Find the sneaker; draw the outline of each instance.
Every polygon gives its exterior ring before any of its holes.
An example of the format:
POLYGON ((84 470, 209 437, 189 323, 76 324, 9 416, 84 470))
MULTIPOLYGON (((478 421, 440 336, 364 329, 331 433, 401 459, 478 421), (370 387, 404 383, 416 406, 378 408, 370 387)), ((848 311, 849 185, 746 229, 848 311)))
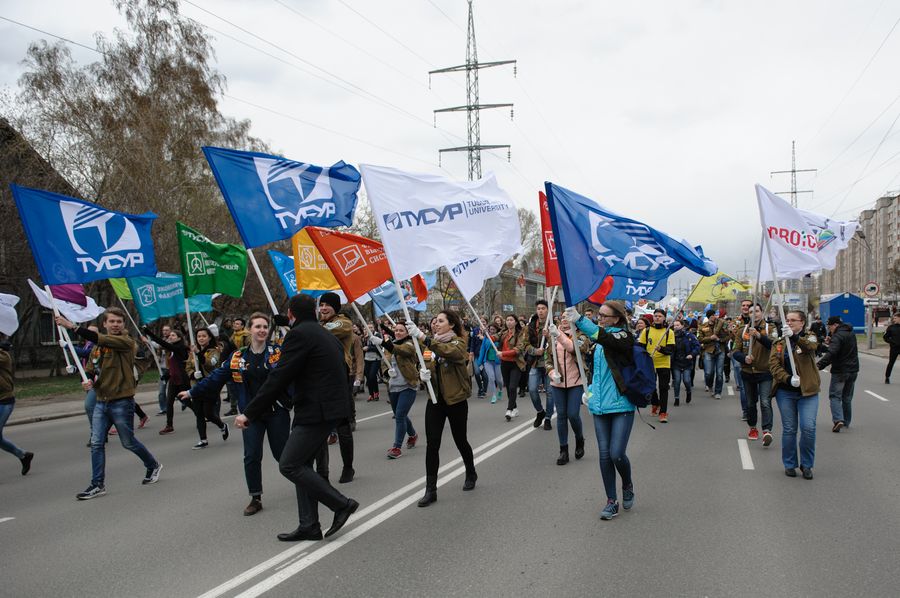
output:
POLYGON ((885 380, 885 384, 888 385, 890 384, 890 378, 886 377, 885 380))
POLYGON ((390 459, 396 459, 401 457, 402 455, 400 448, 394 447, 392 447, 387 453, 387 458, 390 459))
POLYGON ((743 413, 742 411, 741 421, 748 421, 747 413, 744 411, 743 413))
POLYGON ((655 405, 651 406, 651 416, 655 416, 659 415, 659 411, 660 407, 658 405, 655 405))
POLYGON ((832 432, 837 433, 839 433, 844 426, 844 425, 843 421, 838 421, 833 424, 832 432))
POLYGON ((680 406, 680 402, 679 398, 675 398, 674 401, 673 406, 677 407, 680 406))
POLYGON ((755 441, 759 439, 759 433, 757 429, 758 428, 752 427, 749 429, 748 436, 748 440, 755 441))
POLYGON ((795 468, 785 468, 785 475, 788 477, 796 477, 797 473, 795 468))
POLYGON ((501 395, 498 391, 496 394, 492 395, 491 400, 491 404, 495 404, 501 397, 501 395))
POLYGON ((149 421, 149 417, 145 414, 140 420, 139 424, 138 429, 143 429, 148 421, 149 421))
POLYGON ((803 479, 808 480, 812 480, 813 478, 813 473, 812 468, 807 468, 802 466, 800 467, 803 479))
POLYGON ((373 402, 375 400, 373 395, 371 394, 370 394, 367 399, 367 402, 373 402))
POLYGON ((104 486, 91 484, 87 489, 75 495, 78 500, 89 500, 106 494, 106 490, 104 486))
POLYGON ((411 449, 415 448, 418 438, 418 434, 414 434, 413 436, 409 436, 407 439, 406 447, 407 449, 411 449))
POLYGON ((659 423, 668 423, 668 414, 664 412, 659 414, 659 423))
POLYGON ((229 437, 229 428, 227 424, 228 423, 223 423, 223 427, 221 429, 223 440, 223 441, 227 441, 229 437))
POLYGON ((543 429, 546 430, 552 430, 552 426, 550 418, 545 418, 543 424, 543 429))
POLYGON ((206 441, 199 441, 199 442, 195 444, 192 448, 193 450, 197 450, 204 449, 208 447, 208 442, 206 441))
POLYGON ((109 435, 118 435, 117 429, 114 427, 112 427, 108 432, 109 435))
POLYGON ((730 377, 725 377, 725 380, 724 380, 726 384, 730 383, 730 377))
POLYGON ((545 418, 546 413, 543 410, 538 412, 537 411, 536 416, 533 425, 534 429, 540 427, 545 418))
POLYGON ((610 520, 615 517, 618 513, 618 503, 614 502, 608 502, 604 508, 601 512, 600 519, 603 520, 610 520))
POLYGON ((171 426, 166 426, 158 432, 160 435, 164 435, 169 434, 174 432, 174 428, 171 426))
POLYGON ((252 516, 256 514, 261 511, 263 507, 261 503, 261 499, 257 497, 253 497, 248 505, 243 512, 244 516, 252 516))
POLYGON ((510 410, 506 410, 505 415, 505 417, 506 421, 510 421, 512 417, 512 411, 510 410))
POLYGON ((157 463, 156 467, 151 469, 146 469, 146 474, 142 482, 143 485, 152 484, 158 482, 161 470, 163 467, 161 463, 157 463))
POLYGON ((27 475, 31 468, 31 464, 34 457, 34 453, 30 452, 25 452, 24 456, 20 459, 21 465, 21 475, 27 475))
POLYGON ((519 416, 519 411, 516 407, 515 409, 513 409, 510 416, 514 418, 519 416))
POLYGON ((623 489, 623 500, 622 505, 625 510, 629 510, 633 506, 635 498, 633 487, 630 489, 623 489))
POLYGON ((161 410, 156 413, 156 416, 161 416, 166 414, 166 412, 165 410, 161 410))
POLYGON ((709 386, 706 386, 705 389, 705 390, 708 394, 711 390, 709 386))
POLYGON ((327 440, 328 445, 332 445, 337 443, 338 439, 338 437, 336 433, 330 433, 327 440))
POLYGON ((686 399, 685 402, 686 404, 690 404, 692 399, 692 396, 690 392, 689 391, 686 395, 686 399))
POLYGON ((719 400, 721 399, 721 394, 717 394, 719 393, 715 394, 714 395, 714 399, 719 400))
POLYGON ((764 429, 763 434, 763 446, 766 447, 770 446, 773 440, 773 436, 770 431, 764 429))

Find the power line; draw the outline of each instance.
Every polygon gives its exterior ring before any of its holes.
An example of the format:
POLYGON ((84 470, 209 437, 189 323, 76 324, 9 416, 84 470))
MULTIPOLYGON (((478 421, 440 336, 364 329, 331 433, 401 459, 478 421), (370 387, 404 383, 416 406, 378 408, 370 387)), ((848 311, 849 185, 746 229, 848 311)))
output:
POLYGON ((0 15, 0 19, 7 21, 14 24, 60 40, 68 43, 97 53, 105 56, 105 53, 95 47, 88 46, 86 45, 61 36, 56 35, 38 28, 14 20, 0 15))
POLYGON ((427 59, 422 56, 399 39, 381 27, 376 23, 351 6, 344 0, 337 0, 344 6, 384 34, 413 55, 430 67, 434 65, 427 59))
POLYGON ((860 133, 831 160, 820 171, 820 173, 826 170, 833 164, 861 138, 899 99, 900 101, 900 93, 860 132, 860 133))

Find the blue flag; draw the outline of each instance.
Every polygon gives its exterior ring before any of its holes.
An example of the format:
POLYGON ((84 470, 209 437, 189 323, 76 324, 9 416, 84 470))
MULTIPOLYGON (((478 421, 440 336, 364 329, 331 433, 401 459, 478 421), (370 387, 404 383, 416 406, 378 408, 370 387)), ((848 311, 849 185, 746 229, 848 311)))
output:
POLYGON ((296 273, 294 267, 294 258, 273 250, 268 250, 268 254, 277 273, 282 283, 288 298, 292 297, 298 293, 297 286, 296 273))
POLYGON ((590 296, 600 286, 607 275, 644 280, 662 280, 684 267, 705 276, 715 274, 717 266, 684 241, 677 240, 638 221, 621 216, 602 207, 594 201, 548 182, 545 185, 561 277, 561 281, 567 304, 574 305, 590 296))
POLYGON ((335 227, 352 225, 360 182, 360 173, 352 166, 339 162, 330 167, 320 167, 262 153, 241 151, 205 146, 203 150, 247 249, 288 238, 305 226, 335 227))
MULTIPOLYGON (((403 305, 398 294, 393 280, 389 280, 380 286, 368 292, 375 307, 375 313, 378 318, 386 313, 403 310, 403 305)), ((418 302, 411 283, 407 280, 401 283, 405 303, 409 309, 420 312, 427 311, 427 301, 418 302)), ((437 282, 437 271, 432 271, 421 273, 428 289, 432 288, 437 282)))
POLYGON ((150 213, 136 216, 103 209, 95 204, 50 192, 22 187, 12 184, 11 190, 43 282, 49 284, 85 283, 103 279, 155 274, 157 270, 151 235, 151 227, 157 215, 150 213))
MULTIPOLYGON (((133 277, 126 280, 142 323, 147 324, 160 318, 169 317, 185 313, 183 280, 181 275, 160 272, 154 277, 133 277)), ((207 312, 212 310, 212 295, 196 295, 189 298, 189 308, 192 313, 207 312)))
POLYGON ((667 279, 656 281, 651 281, 614 276, 614 284, 612 289, 607 296, 608 299, 631 301, 637 301, 641 299, 645 299, 649 301, 659 301, 663 299, 667 292, 667 279))

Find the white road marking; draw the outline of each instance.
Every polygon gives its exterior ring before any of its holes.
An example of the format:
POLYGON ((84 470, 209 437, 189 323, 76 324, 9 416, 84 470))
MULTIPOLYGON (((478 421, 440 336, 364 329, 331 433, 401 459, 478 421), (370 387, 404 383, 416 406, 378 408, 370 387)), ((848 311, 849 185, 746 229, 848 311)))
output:
MULTIPOLYGON (((242 585, 257 576, 302 552, 310 546, 306 541, 301 543, 280 553, 203 594, 198 598, 217 598, 242 585)), ((353 520, 357 521, 412 491, 416 492, 412 498, 416 501, 426 477, 422 477, 381 499, 369 506, 360 510, 354 515, 353 520)), ((529 432, 534 429, 530 421, 509 430, 474 449, 475 455, 527 428, 529 432)), ((445 472, 462 463, 462 459, 458 457, 440 468, 439 473, 445 472)), ((329 541, 329 545, 336 545, 336 541, 329 541)), ((439 485, 443 485, 442 478, 439 478, 439 485)), ((345 537, 353 532, 349 532, 340 537, 345 537)), ((476 463, 480 461, 480 457, 475 458, 476 463)), ((315 555, 319 551, 315 551, 311 556, 315 555)))
POLYGON ((394 413, 391 411, 386 411, 375 415, 356 420, 357 422, 358 423, 366 421, 377 418, 383 416, 388 415, 394 413))
POLYGON ((888 402, 890 401, 886 398, 881 396, 873 392, 868 390, 864 390, 864 392, 884 402, 888 402))
POLYGON ((13 520, 16 518, 12 517, 3 517, 5 518, 0 518, 0 523, 1 523, 13 520))
POLYGON ((730 385, 726 385, 727 390, 727 394, 730 396, 734 396, 735 394, 734 388, 730 385))
MULTIPOLYGON (((254 598, 270 590, 348 543, 392 517, 417 501, 420 496, 416 493, 397 503, 390 508, 334 540, 328 542, 299 561, 274 574, 241 593, 235 598, 254 598)), ((515 436, 498 445, 475 459, 476 464, 494 455, 510 446, 536 429, 530 423, 526 423, 516 429, 526 428, 515 436)), ((437 485, 441 486, 464 473, 465 468, 461 467, 440 478, 437 485)))
POLYGON ((753 470, 755 469, 749 448, 748 441, 745 439, 737 439, 742 466, 743 470, 753 470))

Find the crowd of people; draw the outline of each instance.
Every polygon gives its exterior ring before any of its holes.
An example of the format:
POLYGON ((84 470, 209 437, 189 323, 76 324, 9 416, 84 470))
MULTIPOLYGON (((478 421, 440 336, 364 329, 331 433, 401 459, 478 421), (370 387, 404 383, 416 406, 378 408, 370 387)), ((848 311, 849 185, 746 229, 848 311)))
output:
MULTIPOLYGON (((635 350, 648 353, 656 388, 646 396, 650 416, 662 424, 670 423, 670 408, 692 404, 695 370, 702 369, 704 390, 717 401, 732 377, 749 441, 759 441, 765 449, 774 443, 773 398, 780 414, 782 459, 786 476, 813 479, 820 370, 831 367, 829 394, 833 433, 851 426, 853 393, 859 366, 854 330, 837 316, 811 322, 801 310, 767 318, 763 306, 746 299, 733 317, 712 308, 704 314, 667 313, 663 308, 637 317, 623 302, 609 301, 581 313, 572 306, 554 317, 546 300, 538 300, 531 316, 493 314, 470 321, 453 310, 442 310, 425 323, 386 318, 355 323, 336 293, 326 293, 317 299, 304 294, 291 297, 286 316, 258 313, 239 318, 185 332, 174 323, 142 328, 138 340, 128 334, 124 310, 109 307, 98 326, 79 326, 60 316, 55 321, 84 341, 78 350, 87 374, 84 405, 89 424, 92 474, 89 486, 75 497, 85 501, 105 494, 105 449, 111 434, 140 459, 145 471, 142 484, 156 484, 163 466, 134 434, 135 417, 143 428, 149 419, 135 402, 137 340, 156 352, 160 364, 159 413, 166 418, 160 435, 173 434, 176 405, 193 411, 198 438, 192 449, 208 448, 207 423, 213 423, 227 442, 231 432, 223 417, 235 415, 234 426, 242 432, 244 473, 250 501, 242 513, 249 517, 263 510, 262 462, 266 440, 283 476, 296 485, 298 528, 278 536, 281 541, 315 540, 335 534, 360 506, 329 483, 329 444, 338 444, 342 463, 339 485, 354 481, 355 396, 366 391, 368 402, 383 400, 382 384, 395 419, 386 458, 396 460, 418 444, 416 397, 425 395, 424 417, 426 487, 418 507, 436 503, 440 452, 446 423, 465 468, 464 492, 475 489, 478 477, 468 436, 469 400, 506 401, 504 419, 509 423, 519 416, 519 399, 529 396, 534 412, 533 427, 552 431, 555 413, 559 467, 585 457, 583 403, 593 425, 606 501, 599 518, 608 520, 633 507, 636 496, 627 445, 640 403, 628 384, 638 363, 635 350), (318 515, 320 502, 335 513, 331 527, 323 534, 318 515), (221 413, 223 389, 229 411, 221 413), (570 454, 570 430, 575 442, 570 454)), ((16 402, 8 347, 0 347, 0 447, 19 458, 25 476, 35 456, 4 439, 1 432, 16 402)), ((891 348, 885 383, 900 352, 900 312, 883 335, 891 348)))

